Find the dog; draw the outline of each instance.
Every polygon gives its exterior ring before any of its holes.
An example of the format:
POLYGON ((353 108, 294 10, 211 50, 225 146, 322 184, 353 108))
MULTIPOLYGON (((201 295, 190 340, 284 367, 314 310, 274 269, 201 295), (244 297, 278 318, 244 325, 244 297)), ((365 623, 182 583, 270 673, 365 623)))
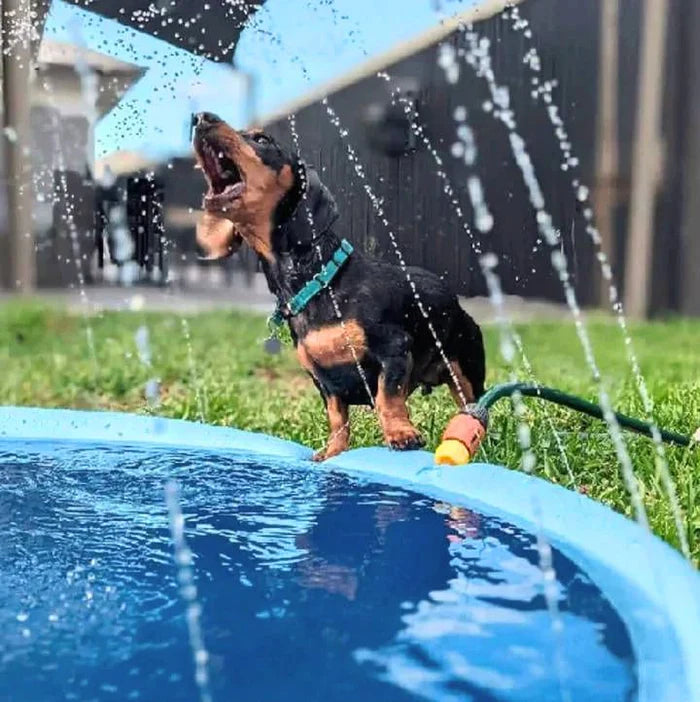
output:
POLYGON ((244 241, 257 254, 270 290, 278 300, 279 319, 287 321, 298 359, 319 390, 327 412, 330 434, 325 448, 313 457, 321 461, 346 451, 350 442, 349 405, 374 405, 386 443, 393 449, 406 450, 422 447, 424 441, 408 415, 407 399, 418 386, 426 392, 446 383, 459 407, 473 402, 484 393, 485 355, 481 330, 440 277, 415 266, 406 269, 362 255, 340 238, 339 212, 334 199, 313 168, 261 130, 238 131, 212 113, 199 113, 194 119, 193 148, 208 185, 203 202, 203 214, 197 228, 197 242, 211 261, 232 255, 244 241), (312 280, 322 281, 300 310, 295 299, 312 280), (330 269, 336 271, 330 282, 327 275, 330 269))

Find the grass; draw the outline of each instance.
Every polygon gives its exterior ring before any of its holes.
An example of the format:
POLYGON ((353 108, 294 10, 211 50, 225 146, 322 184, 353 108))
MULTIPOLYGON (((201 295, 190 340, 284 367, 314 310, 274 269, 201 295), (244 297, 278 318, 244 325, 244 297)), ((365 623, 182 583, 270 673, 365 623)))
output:
MULTIPOLYGON (((60 310, 28 303, 0 306, 0 404, 149 412, 144 395, 145 382, 156 375, 162 383, 158 414, 271 433, 320 448, 326 440, 325 417, 316 390, 300 369, 290 348, 273 357, 261 348, 266 331, 263 317, 221 311, 184 318, 171 314, 107 313, 87 321, 60 310), (142 324, 149 328, 152 368, 140 361, 134 334, 142 324), (88 342, 88 330, 93 339, 94 357, 88 342)), ((620 472, 620 465, 604 424, 550 405, 529 401, 526 410, 537 460, 536 473, 552 481, 583 492, 632 517, 632 506, 620 472), (550 421, 562 441, 566 461, 557 445, 550 421)), ((631 330, 643 373, 655 405, 655 418, 661 426, 690 435, 700 424, 700 321, 675 320, 632 325, 631 330)), ((537 380, 596 400, 596 392, 572 323, 536 322, 518 328, 537 380)), ((643 418, 644 414, 620 333, 612 321, 594 316, 588 325, 603 378, 616 409, 643 418)), ((627 443, 653 531, 677 547, 679 543, 669 503, 655 463, 653 445, 648 439, 627 434, 627 443)), ((668 446, 666 453, 681 507, 694 564, 700 563, 700 451, 668 446)), ((482 458, 517 469, 521 461, 516 422, 508 402, 502 401, 494 411, 482 458)), ((442 388, 428 397, 411 397, 411 413, 428 441, 428 448, 434 448, 455 407, 442 388)), ((369 411, 353 409, 353 446, 382 443, 376 420, 369 411)), ((509 379, 509 369, 500 357, 498 329, 487 326, 488 385, 509 379)), ((517 376, 528 378, 521 368, 517 376)))

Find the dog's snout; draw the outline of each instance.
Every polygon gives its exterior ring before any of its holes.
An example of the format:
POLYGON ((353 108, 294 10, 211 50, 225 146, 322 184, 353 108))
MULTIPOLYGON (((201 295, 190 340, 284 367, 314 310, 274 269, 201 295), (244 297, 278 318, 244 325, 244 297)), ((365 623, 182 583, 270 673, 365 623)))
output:
POLYGON ((223 121, 217 115, 209 112, 200 112, 194 116, 194 123, 196 127, 203 127, 212 126, 223 121))

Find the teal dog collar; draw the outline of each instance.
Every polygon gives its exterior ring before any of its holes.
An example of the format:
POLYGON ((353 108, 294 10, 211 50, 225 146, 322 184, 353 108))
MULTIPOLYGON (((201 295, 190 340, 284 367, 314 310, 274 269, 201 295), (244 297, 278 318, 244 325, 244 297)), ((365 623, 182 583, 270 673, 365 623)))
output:
POLYGON ((311 300, 330 284, 353 252, 353 247, 347 240, 343 239, 329 261, 321 267, 320 271, 314 275, 290 301, 284 306, 279 304, 273 314, 268 320, 268 327, 278 327, 282 325, 285 319, 295 316, 305 309, 311 300))

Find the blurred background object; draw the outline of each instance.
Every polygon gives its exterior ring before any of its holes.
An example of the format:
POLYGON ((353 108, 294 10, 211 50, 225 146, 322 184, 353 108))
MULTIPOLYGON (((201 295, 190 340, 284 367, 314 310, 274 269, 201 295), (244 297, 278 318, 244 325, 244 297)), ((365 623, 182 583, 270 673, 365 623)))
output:
MULTIPOLYGON (((539 244, 533 209, 509 152, 504 129, 482 108, 489 98, 484 83, 466 68, 450 83, 437 63, 440 45, 446 43, 460 49, 463 22, 475 21, 479 32, 491 40, 498 79, 504 83, 561 238, 579 300, 587 307, 608 306, 608 290, 595 259, 596 251, 586 231, 590 216, 571 188, 571 174, 563 171, 557 138, 544 107, 533 98, 523 33, 501 14, 505 1, 446 3, 386 27, 384 39, 378 39, 380 19, 362 10, 339 19, 316 8, 318 22, 310 27, 275 0, 244 4, 175 2, 160 5, 138 0, 122 3, 73 0, 70 4, 193 55, 204 73, 211 61, 229 69, 230 84, 211 81, 189 88, 192 111, 228 90, 241 113, 230 121, 262 125, 287 144, 292 142, 288 115, 294 112, 302 156, 319 167, 322 177, 338 199, 348 237, 374 255, 392 257, 386 231, 377 221, 347 158, 342 138, 329 120, 321 100, 324 96, 338 113, 408 261, 444 275, 462 296, 486 295, 485 284, 463 228, 415 126, 419 124, 442 157, 443 167, 470 222, 473 213, 466 192, 469 167, 449 154, 455 141, 454 108, 466 108, 479 150, 478 169, 496 222, 488 242, 500 255, 503 287, 508 294, 560 303, 563 291, 550 265, 548 248, 539 244), (324 67, 319 55, 332 50, 336 35, 356 25, 368 38, 362 48, 336 43, 337 54, 350 57, 324 67), (404 36, 421 15, 424 30, 387 48, 387 38, 404 36)), ((0 140, 0 234, 3 252, 2 280, 6 288, 24 290, 75 284, 75 237, 87 281, 93 284, 144 283, 232 284, 234 277, 255 285, 256 261, 246 251, 221 266, 199 265, 193 233, 204 185, 189 153, 156 153, 148 148, 149 132, 183 145, 189 114, 178 117, 181 126, 146 127, 143 150, 131 148, 127 140, 95 161, 95 124, 122 102, 136 100, 134 88, 147 75, 138 55, 129 61, 108 56, 121 43, 106 32, 99 51, 45 37, 47 2, 33 3, 33 22, 17 23, 16 16, 26 16, 29 0, 3 0, 3 136, 0 140), (128 275, 122 262, 105 255, 111 233, 106 208, 128 207, 129 192, 158 217, 126 217, 134 252, 128 275), (86 76, 98 80, 94 110, 86 99, 86 76), (106 166, 115 180, 105 186, 100 181, 106 166), (138 191, 134 183, 149 183, 147 192, 138 191)), ((700 30, 700 4, 692 0, 596 0, 522 0, 518 10, 528 21, 540 56, 542 81, 554 81, 552 92, 579 163, 576 171, 590 188, 598 230, 629 313, 638 317, 670 312, 700 315, 700 211, 694 192, 700 184, 700 50, 693 36, 700 30)), ((389 12, 396 2, 388 0, 376 12, 389 12)), ((177 85, 178 67, 167 66, 177 85)))

